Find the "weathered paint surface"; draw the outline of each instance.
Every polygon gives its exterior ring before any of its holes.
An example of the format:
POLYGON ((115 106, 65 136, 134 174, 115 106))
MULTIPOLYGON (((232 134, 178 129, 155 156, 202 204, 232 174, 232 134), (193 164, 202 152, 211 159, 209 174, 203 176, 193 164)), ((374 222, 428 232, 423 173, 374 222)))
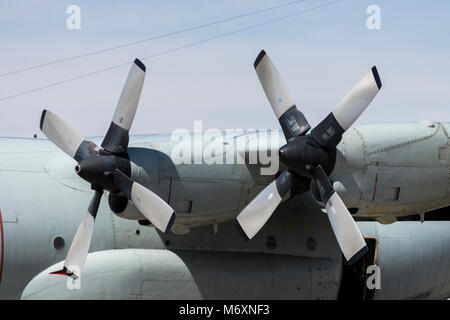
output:
MULTIPOLYGON (((132 138, 130 148, 133 178, 165 199, 169 200, 172 206, 187 209, 186 203, 190 204, 189 212, 179 210, 175 224, 178 235, 173 233, 161 237, 152 227, 141 226, 134 220, 143 218, 131 204, 120 218, 110 212, 105 193, 97 218, 91 251, 126 248, 164 249, 206 252, 233 252, 242 258, 248 253, 300 257, 321 261, 329 261, 327 272, 307 268, 308 284, 300 287, 310 289, 309 297, 328 298, 338 296, 341 256, 327 219, 309 193, 292 199, 281 206, 257 236, 250 242, 243 241, 230 222, 239 212, 273 177, 260 175, 260 165, 174 165, 170 159, 171 149, 174 144, 169 135, 146 135, 132 138), (216 229, 213 223, 220 223, 216 229)), ((0 297, 17 298, 28 281, 37 273, 52 264, 64 259, 73 236, 92 195, 89 185, 77 176, 74 170, 75 162, 59 151, 48 140, 0 138, 0 205, 4 237, 2 241, 4 261, 0 289, 0 297), (57 237, 64 238, 65 246, 56 250, 53 243, 57 237)), ((343 185, 338 191, 347 206, 359 209, 358 215, 378 217, 382 215, 403 215, 427 211, 450 204, 449 124, 433 123, 407 123, 399 124, 355 126, 346 132, 338 148, 337 164, 330 178, 343 185)), ((238 145, 240 155, 257 151, 245 145, 238 145)), ((280 141, 268 148, 276 151, 284 142, 281 134, 280 141)), ((392 263, 401 263, 401 256, 393 257, 392 263)))

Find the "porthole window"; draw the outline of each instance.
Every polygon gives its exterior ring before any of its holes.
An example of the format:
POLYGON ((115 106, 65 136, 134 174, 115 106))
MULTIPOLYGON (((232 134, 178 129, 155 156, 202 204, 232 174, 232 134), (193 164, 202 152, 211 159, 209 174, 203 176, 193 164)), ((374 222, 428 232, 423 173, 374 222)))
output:
POLYGON ((53 242, 53 245, 56 250, 60 251, 64 250, 65 246, 65 241, 61 236, 60 238, 59 236, 55 238, 53 242))

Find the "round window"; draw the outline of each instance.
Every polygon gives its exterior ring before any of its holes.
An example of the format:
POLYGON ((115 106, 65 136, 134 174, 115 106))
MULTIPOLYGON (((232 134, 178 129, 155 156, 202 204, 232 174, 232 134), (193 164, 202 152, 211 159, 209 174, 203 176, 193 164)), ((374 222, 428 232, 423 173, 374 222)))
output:
POLYGON ((65 246, 65 241, 61 236, 60 238, 59 236, 55 238, 53 242, 54 248, 57 250, 63 250, 65 246))

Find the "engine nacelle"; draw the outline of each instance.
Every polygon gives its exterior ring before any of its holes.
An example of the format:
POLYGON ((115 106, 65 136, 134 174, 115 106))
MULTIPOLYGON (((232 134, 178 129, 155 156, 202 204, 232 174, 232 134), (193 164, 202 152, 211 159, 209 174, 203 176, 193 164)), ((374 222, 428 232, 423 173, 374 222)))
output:
POLYGON ((450 274, 447 269, 450 264, 450 221, 426 221, 422 223, 418 221, 398 222, 386 225, 375 222, 358 222, 361 231, 366 238, 369 251, 365 257, 350 267, 344 266, 340 289, 340 298, 349 299, 448 299, 450 295, 450 274), (375 285, 374 272, 367 268, 371 265, 378 265, 380 285, 378 289, 368 290, 367 281, 375 285))
POLYGON ((122 249, 90 253, 78 283, 65 276, 48 274, 52 271, 62 269, 63 261, 38 274, 27 286, 22 293, 21 299, 179 299, 335 299, 339 282, 339 261, 331 259, 297 257, 288 255, 242 252, 184 251, 173 251, 157 249, 122 249))

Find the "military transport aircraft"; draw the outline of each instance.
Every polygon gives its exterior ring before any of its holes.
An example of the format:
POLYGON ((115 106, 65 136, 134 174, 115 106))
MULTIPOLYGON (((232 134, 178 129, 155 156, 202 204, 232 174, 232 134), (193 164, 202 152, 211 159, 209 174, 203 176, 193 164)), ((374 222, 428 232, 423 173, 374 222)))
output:
MULTIPOLYGON (((327 117, 312 129, 303 113, 299 111, 282 78, 267 54, 263 50, 253 64, 270 104, 281 125, 282 134, 277 130, 269 135, 263 130, 213 140, 214 157, 224 159, 232 155, 234 163, 205 163, 205 153, 189 155, 191 161, 179 163, 173 159, 173 149, 180 144, 170 135, 129 136, 146 73, 145 65, 137 59, 133 63, 106 136, 87 140, 54 113, 44 109, 39 126, 49 140, 0 138, 0 176, 2 183, 0 197, 1 254, 0 267, 0 298, 46 299, 84 298, 93 299, 245 299, 424 298, 449 298, 450 291, 450 221, 396 222, 399 217, 424 213, 450 205, 449 123, 430 122, 377 124, 352 126, 382 87, 376 66, 372 68, 350 91, 327 117), (266 165, 259 160, 262 153, 273 155, 280 160, 280 167, 274 175, 261 174, 266 165), (381 285, 375 289, 367 287, 368 267, 372 265, 379 266, 381 285), (370 218, 377 221, 354 223, 359 218, 370 218), (254 164, 246 160, 253 157, 259 159, 254 164)), ((212 143, 203 136, 183 141, 184 151, 195 149, 195 145, 207 146, 212 143)))

